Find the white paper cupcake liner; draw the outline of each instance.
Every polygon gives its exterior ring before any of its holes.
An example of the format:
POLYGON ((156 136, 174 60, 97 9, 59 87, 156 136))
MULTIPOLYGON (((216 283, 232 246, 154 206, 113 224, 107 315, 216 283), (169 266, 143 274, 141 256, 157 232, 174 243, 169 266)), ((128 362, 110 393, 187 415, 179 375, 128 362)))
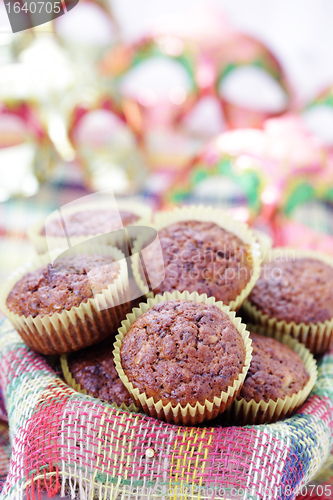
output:
MULTIPOLYGON (((28 236, 38 254, 42 254, 50 252, 54 259, 53 251, 58 248, 64 250, 68 248, 67 238, 46 236, 41 234, 44 228, 45 223, 45 219, 32 226, 27 232, 28 236)), ((121 249, 127 256, 127 245, 126 232, 118 230, 111 233, 86 234, 81 236, 70 236, 70 245, 74 246, 79 243, 99 236, 103 236, 102 242, 106 245, 110 245, 121 249)), ((117 202, 113 209, 125 210, 131 212, 140 218, 131 226, 143 226, 151 223, 152 211, 148 206, 140 203, 124 202, 117 202)), ((112 209, 111 205, 100 202, 86 204, 83 203, 74 207, 63 209, 63 214, 68 215, 86 210, 105 209, 112 209)))
POLYGON ((252 349, 248 331, 246 330, 246 326, 241 322, 241 318, 235 316, 235 312, 230 311, 228 306, 224 306, 222 302, 216 302, 213 297, 207 298, 206 294, 200 295, 196 292, 190 293, 186 291, 182 293, 176 291, 172 293, 167 292, 162 295, 157 295, 153 298, 148 299, 148 303, 141 303, 139 308, 133 309, 132 313, 128 314, 126 320, 122 322, 122 325, 116 338, 114 353, 115 365, 120 378, 132 396, 136 403, 144 412, 153 417, 172 423, 180 425, 196 425, 214 418, 223 412, 234 400, 240 391, 250 365, 252 349), (171 300, 187 300, 209 304, 214 304, 228 316, 241 335, 246 349, 246 356, 244 366, 241 372, 226 392, 222 392, 220 397, 215 397, 213 402, 206 400, 204 405, 197 402, 195 406, 188 404, 184 407, 179 404, 175 407, 170 403, 163 405, 162 401, 155 402, 152 397, 149 398, 131 383, 122 368, 120 352, 122 341, 124 337, 136 319, 159 302, 164 302, 171 300))
MULTIPOLYGON (((43 354, 60 354, 78 350, 98 342, 117 330, 122 321, 130 310, 128 274, 126 261, 124 255, 119 249, 108 246, 91 245, 87 241, 84 245, 84 253, 106 255, 112 256, 120 264, 119 273, 114 282, 110 284, 100 293, 77 306, 72 307, 71 309, 45 316, 27 317, 13 313, 7 306, 7 298, 14 286, 25 274, 47 265, 50 261, 48 255, 39 256, 32 262, 18 269, 8 280, 1 291, 0 300, 0 308, 7 317, 29 347, 43 354)), ((79 254, 77 247, 66 252, 66 256, 79 254)))
MULTIPOLYGON (((289 335, 295 338, 307 347, 313 353, 317 355, 323 353, 328 350, 333 341, 333 318, 324 322, 312 323, 307 324, 303 323, 288 322, 275 318, 263 313, 251 304, 250 300, 246 300, 243 305, 244 313, 250 322, 264 327, 269 332, 273 333, 277 332, 289 335)), ((333 259, 327 255, 321 254, 315 251, 289 248, 274 248, 268 253, 266 261, 271 260, 279 256, 285 256, 292 255, 298 258, 302 258, 306 257, 320 260, 332 267, 333 267, 333 259)))
MULTIPOLYGON (((75 378, 73 376, 70 371, 68 364, 68 354, 63 354, 60 358, 61 367, 65 380, 69 386, 78 392, 85 395, 89 395, 90 397, 94 397, 93 395, 88 393, 86 389, 82 388, 80 384, 76 382, 75 378)), ((136 407, 134 403, 132 403, 128 406, 123 403, 120 406, 115 403, 108 403, 112 406, 126 411, 135 412, 135 413, 139 412, 139 408, 136 407)))
POLYGON ((257 229, 256 229, 251 228, 257 241, 259 245, 261 256, 261 261, 264 262, 272 248, 272 244, 273 244, 272 238, 263 232, 257 229))
MULTIPOLYGON (((253 288, 260 274, 261 260, 261 256, 260 245, 251 229, 245 224, 236 220, 232 217, 221 210, 210 207, 202 206, 191 206, 187 207, 177 208, 173 211, 159 212, 155 214, 153 227, 157 232, 177 222, 191 220, 207 222, 212 222, 239 237, 245 243, 249 245, 252 263, 252 270, 250 279, 244 288, 238 296, 228 304, 230 309, 237 311, 241 306, 253 288)), ((149 297, 153 297, 154 293, 150 291, 148 286, 143 279, 143 270, 140 258, 140 253, 144 245, 144 238, 140 237, 134 242, 133 249, 133 254, 131 259, 133 275, 142 293, 149 297)))
POLYGON ((267 334, 266 330, 262 327, 247 325, 248 330, 271 337, 282 343, 292 348, 301 358, 310 376, 309 380, 304 388, 291 396, 287 396, 283 399, 279 398, 275 401, 271 400, 267 402, 263 401, 257 403, 253 400, 248 402, 244 399, 236 399, 233 403, 227 410, 227 415, 229 424, 248 425, 254 425, 266 423, 272 423, 292 415, 301 407, 309 395, 317 380, 317 364, 311 352, 302 344, 288 335, 284 335, 278 332, 267 334))

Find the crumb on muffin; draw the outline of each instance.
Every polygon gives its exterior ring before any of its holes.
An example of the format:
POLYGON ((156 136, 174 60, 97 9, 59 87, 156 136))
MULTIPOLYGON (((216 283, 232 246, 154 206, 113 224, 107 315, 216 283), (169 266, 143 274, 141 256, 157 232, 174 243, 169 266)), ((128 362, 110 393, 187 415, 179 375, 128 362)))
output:
POLYGON ((250 336, 252 340, 252 360, 243 385, 237 399, 244 399, 248 402, 253 399, 257 404, 261 401, 267 402, 271 400, 275 401, 279 398, 283 399, 296 393, 303 389, 306 385, 310 377, 299 354, 294 351, 288 346, 279 342, 275 339, 256 334, 251 332, 250 336))
POLYGON ((110 255, 93 255, 81 254, 76 256, 59 258, 53 265, 49 264, 26 274, 17 282, 9 294, 7 300, 7 306, 10 311, 21 316, 32 317, 49 315, 76 307, 91 298, 97 293, 101 293, 109 284, 113 283, 119 274, 120 266, 110 255))

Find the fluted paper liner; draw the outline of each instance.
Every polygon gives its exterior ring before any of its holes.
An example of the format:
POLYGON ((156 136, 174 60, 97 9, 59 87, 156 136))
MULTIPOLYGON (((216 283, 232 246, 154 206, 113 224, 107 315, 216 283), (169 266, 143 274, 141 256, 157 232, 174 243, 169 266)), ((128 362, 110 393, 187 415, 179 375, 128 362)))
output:
MULTIPOLYGON (((313 354, 318 355, 323 353, 329 349, 330 345, 333 341, 333 318, 324 322, 312 323, 297 323, 293 322, 287 323, 286 321, 277 319, 261 312, 247 299, 243 305, 244 313, 251 323, 263 326, 267 331, 272 333, 279 332, 283 334, 287 334, 295 338, 307 347, 313 354)), ((296 258, 302 258, 306 257, 320 260, 332 267, 333 267, 333 258, 315 251, 289 248, 285 247, 280 248, 278 247, 271 250, 268 255, 266 262, 273 259, 278 256, 285 256, 292 255, 296 258)))
POLYGON ((235 399, 240 391, 250 365, 252 349, 251 344, 251 340, 245 324, 241 323, 241 318, 235 316, 235 312, 230 311, 228 306, 223 305, 221 301, 217 302, 213 297, 207 298, 206 294, 199 295, 197 292, 190 293, 186 291, 181 293, 177 291, 171 293, 166 292, 162 295, 157 295, 153 298, 149 298, 147 303, 141 303, 139 308, 134 308, 132 313, 128 314, 126 320, 122 322, 122 326, 119 329, 116 338, 114 353, 115 365, 120 378, 133 397, 137 405, 146 413, 155 418, 179 425, 189 425, 193 426, 212 419, 216 417, 223 412, 235 399), (245 346, 246 352, 245 363, 242 371, 234 381, 232 386, 229 386, 227 392, 222 392, 220 397, 214 397, 214 401, 210 401, 206 400, 204 405, 197 402, 195 406, 188 404, 184 407, 178 403, 174 408, 171 403, 163 405, 162 401, 155 402, 152 396, 149 398, 131 383, 124 372, 121 363, 120 351, 123 338, 126 334, 136 319, 156 304, 170 300, 187 300, 215 305, 228 316, 241 335, 245 346))
MULTIPOLYGON (((236 220, 231 216, 220 210, 205 206, 189 206, 187 207, 177 208, 173 211, 157 212, 154 218, 154 222, 152 226, 157 232, 177 222, 191 220, 206 222, 212 222, 239 237, 244 243, 249 244, 252 261, 252 267, 251 278, 239 295, 232 301, 228 305, 230 310, 238 310, 252 290, 260 274, 261 260, 261 254, 260 245, 251 229, 245 224, 236 220)), ((140 289, 148 298, 154 296, 154 294, 143 281, 140 266, 140 253, 144 241, 143 236, 137 238, 134 243, 131 260, 133 275, 140 289)))
MULTIPOLYGON (((61 354, 60 361, 62 370, 66 383, 76 391, 82 394, 95 398, 93 395, 88 393, 86 389, 82 388, 80 384, 76 382, 74 378, 69 369, 68 362, 68 354, 61 354)), ((110 403, 107 401, 105 401, 113 407, 122 409, 122 410, 139 413, 139 409, 132 403, 127 407, 123 402, 120 406, 115 403, 110 403)))
MULTIPOLYGON (((93 298, 89 298, 86 302, 67 310, 50 315, 31 317, 21 316, 10 311, 6 303, 9 294, 17 282, 27 273, 47 265, 50 261, 48 255, 39 256, 32 262, 18 269, 8 280, 3 287, 0 297, 0 308, 7 317, 29 347, 43 354, 60 354, 78 350, 101 341, 117 329, 130 310, 128 273, 126 261, 123 253, 119 249, 109 246, 84 244, 84 253, 110 255, 120 264, 119 273, 115 280, 93 298)), ((78 251, 74 248, 65 252, 66 256, 77 255, 78 251)))
MULTIPOLYGON (((43 254, 51 250, 59 248, 65 250, 69 247, 66 238, 60 237, 52 237, 41 234, 45 224, 45 218, 31 227, 27 232, 29 238, 38 254, 43 254)), ((78 236, 69 236, 71 246, 98 236, 104 236, 103 240, 103 244, 114 246, 122 250, 126 248, 128 242, 124 242, 124 234, 119 231, 115 231, 111 233, 102 233, 78 236)), ((114 209, 125 210, 131 212, 140 218, 131 225, 136 226, 143 226, 151 223, 152 211, 149 206, 138 203, 126 202, 122 201, 114 205, 114 209)), ((82 211, 100 209, 112 209, 111 205, 101 202, 87 204, 83 203, 74 207, 64 209, 65 216, 82 211)))
POLYGON ((317 364, 311 352, 302 344, 288 335, 284 335, 279 332, 269 333, 262 327, 247 325, 248 330, 267 336, 271 337, 292 348, 294 352, 298 353, 302 360, 310 376, 308 381, 304 388, 291 396, 286 396, 284 399, 278 398, 277 401, 271 400, 267 402, 263 401, 257 403, 253 400, 248 402, 244 399, 236 400, 233 403, 227 410, 228 423, 232 425, 236 424, 241 425, 254 425, 266 423, 274 423, 279 420, 289 417, 295 413, 303 404, 309 395, 317 380, 317 364))
POLYGON ((261 231, 257 229, 251 228, 259 245, 261 256, 261 261, 263 262, 271 250, 272 248, 272 238, 262 231, 261 231))

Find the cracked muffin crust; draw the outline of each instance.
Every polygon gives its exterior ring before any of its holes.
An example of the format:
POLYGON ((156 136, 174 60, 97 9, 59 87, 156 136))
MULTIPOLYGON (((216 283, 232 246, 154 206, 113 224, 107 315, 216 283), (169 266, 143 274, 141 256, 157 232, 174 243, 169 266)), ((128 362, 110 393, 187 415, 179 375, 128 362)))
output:
MULTIPOLYGON (((85 210, 74 213, 66 217, 65 221, 66 231, 69 237, 89 235, 96 235, 102 233, 106 233, 115 231, 134 223, 138 221, 139 217, 135 214, 131 212, 122 210, 118 211, 109 209, 97 209, 93 210, 85 210)), ((64 231, 62 223, 58 220, 53 220, 47 226, 47 236, 58 237, 64 237, 64 231)), ((46 232, 44 227, 40 234, 45 236, 46 232)))
POLYGON ((120 407, 122 403, 129 407, 134 401, 120 379, 116 370, 113 357, 113 349, 114 335, 93 346, 71 354, 68 357, 68 364, 69 370, 76 383, 80 384, 81 388, 86 390, 88 394, 107 402, 116 404, 120 407))
POLYGON ((248 245, 243 242, 235 235, 212 222, 190 220, 175 223, 159 231, 158 234, 163 256, 163 263, 158 260, 153 244, 145 252, 145 262, 149 280, 153 283, 160 283, 165 271, 165 276, 161 284, 154 288, 154 294, 161 294, 165 292, 180 291, 196 291, 200 294, 206 293, 208 297, 214 296, 218 300, 228 304, 238 296, 250 280, 252 271, 252 256, 248 245))
POLYGON ((76 256, 59 258, 53 265, 49 264, 25 275, 15 284, 7 299, 7 306, 9 310, 18 315, 28 317, 51 315, 56 312, 60 313, 65 310, 69 310, 73 307, 79 305, 103 290, 117 278, 120 270, 119 264, 109 255, 95 255, 81 254, 76 256))
POLYGON ((296 393, 305 387, 310 377, 300 356, 288 346, 277 341, 277 340, 254 333, 250 333, 253 348, 251 363, 241 390, 236 399, 244 399, 248 402, 253 399, 256 403, 263 401, 267 402, 271 400, 275 401, 279 398, 283 399, 296 393))
POLYGON ((260 276, 248 299, 251 305, 256 307, 262 314, 275 318, 279 321, 294 322, 298 324, 302 322, 306 324, 322 322, 333 318, 333 296, 332 292, 333 280, 333 268, 319 259, 309 258, 289 259, 272 261, 263 265, 260 276))
POLYGON ((130 382, 148 397, 153 397, 155 402, 161 401, 165 405, 170 402, 174 407, 179 403, 183 406, 189 404, 193 406, 198 402, 203 405, 206 400, 212 401, 231 386, 242 371, 245 363, 246 351, 242 337, 227 315, 214 305, 184 300, 171 300, 157 304, 137 319, 123 338, 120 353, 122 367, 130 382))

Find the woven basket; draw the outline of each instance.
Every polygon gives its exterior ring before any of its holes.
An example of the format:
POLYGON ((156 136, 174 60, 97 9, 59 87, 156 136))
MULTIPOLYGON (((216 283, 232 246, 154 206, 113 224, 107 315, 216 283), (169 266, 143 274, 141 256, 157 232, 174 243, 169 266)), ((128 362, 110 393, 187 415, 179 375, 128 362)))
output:
POLYGON ((222 500, 227 499, 269 499, 280 500, 293 499, 305 484, 314 476, 328 456, 332 445, 333 411, 333 354, 327 354, 319 364, 318 381, 308 400, 295 416, 277 424, 241 427, 224 427, 218 425, 196 428, 184 428, 158 421, 145 415, 126 412, 74 391, 56 376, 43 357, 27 348, 8 321, 4 320, 0 326, 0 381, 9 417, 11 439, 13 450, 9 472, 2 494, 1 500, 20 500, 24 498, 38 498, 36 493, 42 489, 47 490, 50 496, 57 493, 80 499, 176 499, 222 500))

